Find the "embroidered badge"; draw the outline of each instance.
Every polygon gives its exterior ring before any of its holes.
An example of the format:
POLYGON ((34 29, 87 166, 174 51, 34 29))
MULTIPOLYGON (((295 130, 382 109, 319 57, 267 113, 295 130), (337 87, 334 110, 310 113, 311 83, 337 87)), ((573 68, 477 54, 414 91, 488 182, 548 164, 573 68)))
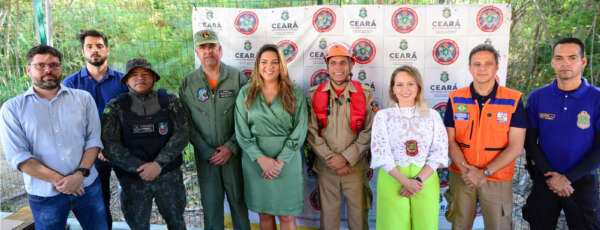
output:
POLYGON ((508 113, 504 112, 498 112, 496 118, 496 120, 497 122, 506 123, 508 122, 508 117, 509 117, 508 113))
POLYGON ((416 156, 418 153, 418 142, 415 140, 409 140, 405 142, 406 154, 410 156, 416 156))
POLYGON ((202 88, 198 90, 198 100, 202 102, 206 101, 206 99, 207 101, 209 96, 208 95, 207 90, 206 88, 202 88))
POLYGON ((223 98, 232 97, 233 95, 233 90, 220 90, 218 91, 219 97, 219 98, 223 98))
POLYGON ((168 132, 168 123, 166 122, 160 122, 158 125, 158 130, 160 135, 166 135, 168 132))
POLYGON ((458 113, 454 113, 454 120, 465 120, 465 121, 469 120, 469 113, 461 112, 456 112, 458 113))
POLYGON ((109 114, 111 110, 111 108, 107 107, 105 107, 103 111, 103 114, 109 114))
POLYGON ((467 110, 467 106, 465 105, 459 104, 455 107, 457 107, 457 112, 466 112, 467 110))
POLYGON ((590 116, 588 112, 584 110, 577 115, 577 126, 581 129, 586 129, 590 127, 590 116))
POLYGON ((550 120, 554 120, 556 116, 555 114, 545 113, 539 113, 539 118, 541 119, 550 120))

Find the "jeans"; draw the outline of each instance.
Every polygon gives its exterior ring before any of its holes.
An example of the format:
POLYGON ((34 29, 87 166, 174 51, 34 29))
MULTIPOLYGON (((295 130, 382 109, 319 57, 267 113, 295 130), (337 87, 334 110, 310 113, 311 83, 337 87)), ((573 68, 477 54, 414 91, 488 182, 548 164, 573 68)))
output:
POLYGON ((72 210, 81 226, 85 230, 107 230, 106 216, 104 206, 100 181, 97 178, 91 185, 85 188, 85 194, 81 196, 77 196, 62 194, 50 197, 44 197, 28 194, 29 205, 33 215, 35 228, 37 230, 48 230, 65 229, 69 211, 72 210))

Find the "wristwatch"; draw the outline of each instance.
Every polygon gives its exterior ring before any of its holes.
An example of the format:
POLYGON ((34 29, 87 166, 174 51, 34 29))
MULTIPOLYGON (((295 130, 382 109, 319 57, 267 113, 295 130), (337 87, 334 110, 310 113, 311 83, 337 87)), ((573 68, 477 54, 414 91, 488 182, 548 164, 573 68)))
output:
POLYGON ((77 168, 74 172, 74 173, 78 171, 82 173, 83 177, 88 177, 90 173, 90 169, 84 168, 77 168))
POLYGON ((418 176, 417 175, 414 179, 421 183, 423 183, 422 179, 418 176))
POLYGON ((493 174, 493 172, 488 169, 486 168, 488 167, 484 168, 484 175, 488 178, 492 176, 493 174))

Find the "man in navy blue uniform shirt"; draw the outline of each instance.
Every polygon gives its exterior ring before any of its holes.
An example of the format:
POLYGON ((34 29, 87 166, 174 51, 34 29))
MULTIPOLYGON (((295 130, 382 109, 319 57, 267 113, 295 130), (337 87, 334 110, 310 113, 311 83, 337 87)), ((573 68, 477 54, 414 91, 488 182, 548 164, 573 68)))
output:
MULTIPOLYGON (((86 60, 86 66, 82 69, 66 78, 62 84, 68 87, 85 90, 91 94, 95 101, 97 107, 99 118, 101 119, 106 104, 112 99, 120 94, 128 92, 128 87, 120 82, 124 74, 109 67, 106 61, 109 55, 108 41, 106 36, 101 32, 94 30, 88 30, 79 34, 78 38, 82 46, 82 53, 86 60)), ((102 190, 106 213, 109 229, 112 229, 112 218, 110 212, 110 183, 111 167, 104 159, 103 154, 99 153, 98 160, 96 160, 95 165, 98 171, 102 186, 102 190)))
POLYGON ((593 86, 589 85, 586 79, 582 78, 582 73, 587 63, 584 52, 584 44, 577 38, 564 38, 557 42, 554 47, 551 63, 557 77, 552 83, 533 92, 528 99, 527 110, 530 123, 526 136, 527 166, 534 184, 531 193, 523 210, 523 216, 530 223, 531 229, 555 229, 558 217, 561 210, 565 212, 569 229, 600 229, 600 203, 598 189, 598 177, 596 170, 600 165, 600 90, 593 86))

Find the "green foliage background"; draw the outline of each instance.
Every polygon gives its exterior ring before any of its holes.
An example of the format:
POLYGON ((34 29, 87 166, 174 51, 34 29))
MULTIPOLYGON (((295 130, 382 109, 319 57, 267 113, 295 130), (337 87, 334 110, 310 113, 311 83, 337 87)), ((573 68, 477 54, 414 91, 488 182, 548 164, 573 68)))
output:
MULTIPOLYGON (((127 60, 134 57, 145 57, 153 63, 162 77, 158 85, 174 92, 181 78, 193 69, 194 63, 192 38, 191 9, 195 6, 263 8, 325 4, 416 4, 509 3, 512 9, 512 20, 507 85, 528 94, 532 90, 552 81, 554 74, 549 64, 552 53, 552 43, 562 36, 573 36, 585 40, 587 56, 589 63, 584 73, 585 77, 597 86, 600 79, 600 24, 600 2, 592 0, 584 1, 520 1, 449 1, 331 0, 291 0, 287 1, 233 0, 200 1, 184 0, 96 0, 92 1, 70 0, 52 0, 53 45, 64 53, 63 76, 79 70, 84 64, 76 34, 85 29, 95 28, 104 32, 109 36, 109 45, 111 52, 108 64, 122 70, 127 60)), ((30 84, 25 72, 25 54, 28 49, 39 43, 35 28, 32 2, 27 0, 3 0, 0 5, 0 103, 26 90, 30 84)))

